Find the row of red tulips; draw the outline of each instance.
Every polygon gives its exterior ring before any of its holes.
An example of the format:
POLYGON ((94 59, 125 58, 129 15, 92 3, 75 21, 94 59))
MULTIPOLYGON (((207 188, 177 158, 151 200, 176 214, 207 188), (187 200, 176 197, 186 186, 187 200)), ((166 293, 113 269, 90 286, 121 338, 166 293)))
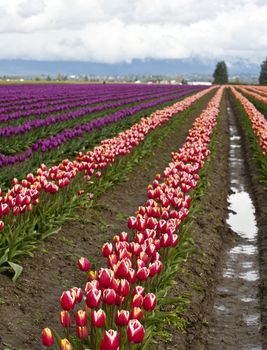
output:
POLYGON ((267 155, 267 120, 266 120, 264 115, 258 111, 254 105, 245 97, 235 89, 236 88, 231 87, 231 90, 239 102, 240 102, 248 116, 251 122, 253 131, 258 138, 260 146, 264 155, 267 155))
POLYGON ((153 113, 149 118, 144 118, 128 130, 111 139, 105 140, 97 147, 92 151, 85 154, 79 153, 75 161, 64 160, 60 165, 54 166, 48 169, 43 163, 35 174, 29 173, 27 177, 20 182, 16 179, 13 180, 13 186, 6 194, 0 192, 0 230, 3 230, 0 240, 0 260, 3 265, 11 261, 15 262, 16 252, 13 252, 17 249, 21 251, 16 242, 19 240, 20 246, 22 239, 22 231, 26 238, 27 242, 31 242, 29 236, 40 220, 44 220, 44 212, 48 218, 51 203, 55 200, 55 194, 67 202, 76 195, 83 195, 84 179, 87 184, 91 182, 93 174, 95 179, 101 176, 101 171, 114 163, 116 157, 129 154, 133 148, 137 147, 145 138, 148 133, 166 122, 171 118, 178 113, 186 110, 194 103, 213 89, 211 88, 200 92, 160 111, 153 113))
MULTIPOLYGON (((62 350, 79 349, 92 349, 111 350, 137 348, 144 347, 146 321, 151 317, 157 302, 156 298, 158 281, 165 272, 169 262, 169 254, 171 249, 177 246, 179 239, 177 232, 188 214, 191 199, 188 193, 196 187, 200 179, 198 172, 204 165, 205 158, 210 154, 209 145, 218 114, 220 103, 224 88, 220 88, 210 101, 207 107, 196 120, 182 148, 172 154, 172 159, 162 176, 157 174, 152 184, 148 186, 148 198, 144 206, 139 207, 136 215, 128 218, 128 228, 133 232, 123 232, 113 237, 113 243, 105 243, 102 248, 108 267, 104 267, 97 271, 90 270, 90 262, 85 258, 81 258, 78 263, 80 269, 87 273, 88 281, 83 289, 77 287, 64 291, 60 299, 62 310, 60 314, 60 320, 64 330, 64 338, 60 339, 56 332, 52 332, 49 328, 45 328, 42 333, 42 345, 62 350)), ((165 111, 156 114, 165 117, 165 111)))

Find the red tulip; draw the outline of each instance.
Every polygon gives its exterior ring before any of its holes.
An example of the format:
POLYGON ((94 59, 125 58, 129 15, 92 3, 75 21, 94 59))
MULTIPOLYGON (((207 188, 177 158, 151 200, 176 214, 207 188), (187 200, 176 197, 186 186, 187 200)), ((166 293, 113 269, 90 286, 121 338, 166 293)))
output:
POLYGON ((84 310, 78 310, 75 315, 76 323, 76 325, 81 327, 86 326, 87 322, 87 318, 86 313, 84 310))
POLYGON ((87 292, 91 289, 96 288, 96 289, 100 289, 100 285, 98 280, 92 280, 91 282, 87 282, 85 287, 85 291, 87 292))
POLYGON ((92 325, 95 327, 104 327, 105 325, 106 316, 105 312, 101 309, 100 309, 96 311, 94 310, 92 314, 92 325))
POLYGON ((44 328, 42 332, 42 344, 48 347, 51 347, 54 343, 54 338, 52 332, 49 328, 44 328))
POLYGON ((81 271, 86 272, 89 270, 91 265, 90 264, 89 260, 83 257, 81 257, 78 261, 78 267, 79 267, 81 271))
POLYGON ((60 312, 60 321, 63 327, 66 328, 70 327, 72 323, 71 317, 68 311, 64 310, 60 312))
POLYGON ((82 301, 83 295, 82 290, 81 288, 73 287, 71 290, 71 291, 75 298, 75 302, 80 303, 82 301))
POLYGON ((141 286, 136 286, 133 291, 132 295, 139 294, 143 296, 144 296, 145 291, 143 287, 141 286))
POLYGON ((131 268, 129 268, 128 273, 126 278, 129 283, 134 284, 136 281, 136 270, 135 270, 131 268))
POLYGON ((128 220, 128 228, 130 229, 134 229, 136 228, 136 224, 137 220, 136 217, 129 217, 128 220))
POLYGON ((129 311, 123 310, 117 310, 116 315, 116 324, 119 326, 126 326, 128 324, 129 320, 129 311))
POLYGON ((103 302, 106 304, 110 305, 114 305, 116 300, 116 293, 114 289, 105 289, 103 292, 103 302))
POLYGON ((95 289, 97 288, 93 288, 87 292, 86 297, 86 303, 89 308, 94 308, 98 307, 101 301, 101 290, 95 289))
POLYGON ((143 281, 147 279, 150 273, 149 268, 145 267, 141 267, 143 268, 139 268, 137 272, 137 278, 139 281, 143 281))
POLYGON ((132 298, 131 305, 130 303, 131 308, 136 307, 142 307, 143 300, 143 296, 140 294, 134 294, 132 298))
POLYGON ((128 241, 129 235, 127 232, 121 232, 119 236, 121 241, 128 241))
POLYGON ((112 255, 113 249, 112 243, 105 243, 102 248, 102 252, 104 257, 108 257, 111 253, 112 255))
POLYGON ((129 282, 127 280, 123 279, 121 279, 120 282, 118 290, 118 293, 119 295, 124 297, 128 295, 130 289, 129 282))
POLYGON ((100 285, 104 288, 108 288, 110 286, 113 276, 113 271, 109 269, 105 268, 101 268, 99 272, 98 273, 98 277, 100 285))
POLYGON ((126 277, 128 273, 128 268, 129 270, 128 264, 124 261, 126 260, 122 260, 118 262, 116 272, 116 276, 119 278, 126 278, 126 277))
POLYGON ((130 320, 128 325, 127 328, 127 332, 128 340, 133 343, 137 344, 142 342, 144 338, 145 334, 145 332, 144 328, 140 322, 137 320, 133 319, 131 320, 130 320))
POLYGON ((149 293, 144 297, 143 302, 143 308, 147 311, 151 311, 155 308, 156 304, 156 297, 153 293, 149 293))
POLYGON ((120 341, 119 334, 117 331, 111 329, 109 330, 104 332, 104 335, 101 344, 101 350, 118 350, 120 345, 120 341))
POLYGON ((88 337, 88 330, 86 326, 80 327, 81 326, 77 326, 76 331, 77 329, 77 334, 80 339, 83 339, 88 337))
POLYGON ((75 298, 71 292, 72 291, 64 291, 62 294, 60 299, 63 310, 72 310, 74 308, 75 304, 75 298))

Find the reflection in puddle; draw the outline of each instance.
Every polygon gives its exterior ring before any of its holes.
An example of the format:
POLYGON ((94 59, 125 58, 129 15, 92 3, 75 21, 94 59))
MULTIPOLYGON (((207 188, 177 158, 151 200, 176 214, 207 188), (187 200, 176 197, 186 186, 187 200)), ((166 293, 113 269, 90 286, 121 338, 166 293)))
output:
POLYGON ((258 271, 254 270, 252 270, 250 271, 241 273, 240 276, 243 279, 247 281, 255 281, 259 280, 259 275, 258 271))
POLYGON ((243 254, 250 255, 257 254, 257 250, 258 251, 256 246, 251 244, 246 244, 242 245, 239 245, 235 247, 230 250, 230 254, 243 254))
POLYGON ((250 326, 254 325, 258 325, 260 322, 260 314, 251 314, 253 315, 244 316, 244 320, 246 323, 246 324, 250 326))
POLYGON ((251 297, 244 297, 240 299, 242 300, 240 301, 247 303, 256 301, 258 299, 251 297))
POLYGON ((227 222, 233 231, 237 232, 241 237, 248 238, 254 238, 257 233, 257 229, 255 217, 255 210, 251 199, 248 193, 244 191, 241 192, 232 194, 228 197, 229 204, 230 202, 229 209, 237 213, 235 214, 230 213, 227 222))
POLYGON ((226 311, 227 310, 225 306, 223 305, 216 305, 214 306, 217 310, 222 311, 226 311))

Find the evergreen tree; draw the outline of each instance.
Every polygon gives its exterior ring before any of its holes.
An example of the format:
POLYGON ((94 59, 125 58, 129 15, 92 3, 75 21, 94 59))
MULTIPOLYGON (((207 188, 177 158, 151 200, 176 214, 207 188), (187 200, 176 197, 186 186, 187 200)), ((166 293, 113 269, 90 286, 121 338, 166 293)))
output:
POLYGON ((215 84, 227 84, 228 82, 228 76, 227 67, 224 61, 221 61, 217 63, 215 70, 213 74, 214 81, 212 82, 215 84))
POLYGON ((259 78, 259 84, 262 85, 267 85, 267 58, 266 58, 261 65, 261 70, 259 78))

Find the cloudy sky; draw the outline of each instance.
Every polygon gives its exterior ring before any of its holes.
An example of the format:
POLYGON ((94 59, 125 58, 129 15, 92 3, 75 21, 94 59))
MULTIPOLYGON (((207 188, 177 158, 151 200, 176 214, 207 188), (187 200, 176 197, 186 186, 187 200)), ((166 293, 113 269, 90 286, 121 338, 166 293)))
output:
POLYGON ((158 59, 187 58, 195 57, 203 59, 225 59, 230 62, 240 58, 252 63, 260 63, 267 55, 267 0, 0 0, 0 59, 18 58, 44 60, 64 60, 89 61, 109 63, 128 62, 135 58, 143 59, 150 58, 158 59))

